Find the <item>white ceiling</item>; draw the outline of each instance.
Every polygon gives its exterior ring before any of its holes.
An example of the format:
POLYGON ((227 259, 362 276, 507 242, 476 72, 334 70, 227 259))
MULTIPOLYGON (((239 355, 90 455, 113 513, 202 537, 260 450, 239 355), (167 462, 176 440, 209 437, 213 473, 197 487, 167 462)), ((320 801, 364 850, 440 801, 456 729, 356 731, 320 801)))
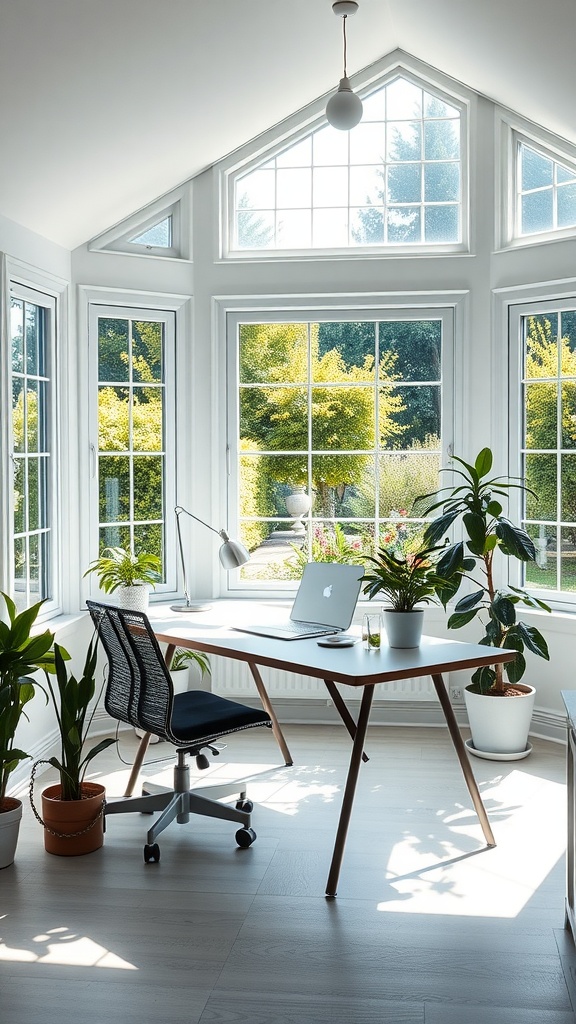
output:
MULTIPOLYGON (((333 14, 328 0, 0 0, 0 213, 69 249, 100 233, 337 86, 342 66, 342 21, 333 14)), ((576 0, 367 0, 360 0, 359 13, 347 22, 349 76, 399 48, 576 143, 575 83, 576 0)))

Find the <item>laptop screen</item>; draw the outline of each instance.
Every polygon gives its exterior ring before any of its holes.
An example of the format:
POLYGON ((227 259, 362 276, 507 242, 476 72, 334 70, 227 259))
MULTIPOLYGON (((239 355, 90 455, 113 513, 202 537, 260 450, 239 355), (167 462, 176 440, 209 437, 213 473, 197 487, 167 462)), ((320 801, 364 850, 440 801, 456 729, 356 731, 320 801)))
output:
POLYGON ((312 622, 345 630, 350 626, 360 591, 361 579, 364 573, 363 567, 348 564, 311 562, 306 564, 290 616, 291 620, 298 621, 312 622))

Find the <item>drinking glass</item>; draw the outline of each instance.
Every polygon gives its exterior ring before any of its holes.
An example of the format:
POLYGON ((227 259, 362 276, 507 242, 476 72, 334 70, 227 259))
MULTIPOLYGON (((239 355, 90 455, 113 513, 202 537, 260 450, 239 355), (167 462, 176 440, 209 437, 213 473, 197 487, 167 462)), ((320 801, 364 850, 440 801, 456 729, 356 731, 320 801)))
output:
POLYGON ((363 615, 362 632, 363 647, 367 650, 379 650, 381 646, 381 632, 382 628, 381 615, 377 613, 367 613, 363 615))

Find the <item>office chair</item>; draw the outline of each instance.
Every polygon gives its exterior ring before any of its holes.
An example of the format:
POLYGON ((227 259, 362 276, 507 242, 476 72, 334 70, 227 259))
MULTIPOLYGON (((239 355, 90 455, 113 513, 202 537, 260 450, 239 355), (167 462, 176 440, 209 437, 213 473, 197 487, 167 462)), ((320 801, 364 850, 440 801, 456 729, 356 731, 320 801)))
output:
POLYGON ((104 702, 106 710, 111 717, 158 736, 174 745, 177 751, 172 790, 145 781, 141 797, 123 799, 106 803, 105 814, 132 812, 152 813, 157 810, 162 812, 147 833, 144 857, 146 863, 159 861, 161 853, 156 838, 175 819, 179 824, 189 823, 191 813, 242 823, 234 838, 240 847, 247 848, 256 840, 256 834, 251 827, 250 814, 254 806, 246 797, 246 782, 238 782, 190 790, 190 773, 186 755, 195 755, 198 768, 207 768, 209 763, 202 751, 205 747, 218 754, 213 744, 223 736, 258 726, 272 726, 268 713, 201 690, 194 690, 174 695, 171 677, 157 640, 145 614, 87 600, 89 611, 108 659, 108 674, 104 702), (238 793, 236 807, 220 803, 219 798, 238 793))

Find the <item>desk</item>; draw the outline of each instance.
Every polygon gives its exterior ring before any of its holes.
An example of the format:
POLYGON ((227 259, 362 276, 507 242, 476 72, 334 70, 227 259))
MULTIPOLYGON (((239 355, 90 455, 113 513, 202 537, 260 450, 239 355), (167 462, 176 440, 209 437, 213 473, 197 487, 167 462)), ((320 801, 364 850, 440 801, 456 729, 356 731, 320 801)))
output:
POLYGON ((237 632, 227 626, 219 626, 214 612, 195 615, 192 622, 189 616, 162 617, 166 610, 152 608, 149 617, 158 641, 168 644, 167 660, 176 645, 245 662, 250 668, 263 704, 272 719, 275 735, 287 764, 293 764, 260 673, 259 667, 270 667, 322 679, 353 741, 352 750, 326 889, 326 896, 335 896, 362 758, 375 684, 428 675, 432 678, 468 789, 488 846, 496 845, 492 831, 442 677, 443 672, 472 669, 513 660, 516 652, 448 640, 424 637, 419 648, 406 650, 384 647, 378 652, 365 651, 360 643, 348 648, 334 649, 319 647, 315 639, 290 641, 266 638, 237 632), (358 721, 354 722, 336 684, 353 687, 362 691, 358 721))

